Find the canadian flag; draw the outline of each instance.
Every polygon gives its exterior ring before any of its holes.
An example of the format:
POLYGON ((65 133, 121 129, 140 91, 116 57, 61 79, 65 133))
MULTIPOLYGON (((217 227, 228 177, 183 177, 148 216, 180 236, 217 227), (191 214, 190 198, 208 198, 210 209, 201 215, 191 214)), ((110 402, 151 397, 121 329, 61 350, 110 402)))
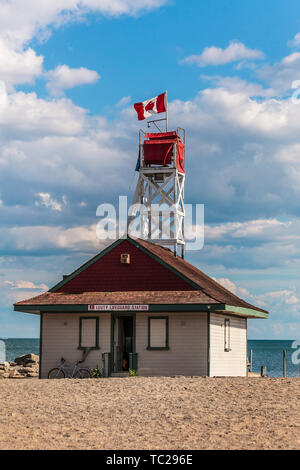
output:
POLYGON ((143 120, 153 115, 154 114, 159 113, 166 112, 167 104, 166 106, 166 101, 167 97, 165 92, 151 99, 138 103, 134 104, 134 107, 138 115, 138 120, 143 120))

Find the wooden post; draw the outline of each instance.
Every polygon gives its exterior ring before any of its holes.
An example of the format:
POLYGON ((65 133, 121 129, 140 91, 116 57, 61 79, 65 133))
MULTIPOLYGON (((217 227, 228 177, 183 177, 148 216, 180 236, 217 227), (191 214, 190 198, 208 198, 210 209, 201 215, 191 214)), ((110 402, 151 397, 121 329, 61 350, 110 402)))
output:
POLYGON ((285 377, 285 379, 287 375, 286 360, 286 350, 283 350, 283 377, 285 377))
POLYGON ((254 350, 250 349, 249 359, 250 367, 250 372, 254 371, 253 370, 252 368, 253 360, 253 351, 254 350))
POLYGON ((267 377, 267 369, 265 365, 262 365, 261 368, 261 377, 267 377))

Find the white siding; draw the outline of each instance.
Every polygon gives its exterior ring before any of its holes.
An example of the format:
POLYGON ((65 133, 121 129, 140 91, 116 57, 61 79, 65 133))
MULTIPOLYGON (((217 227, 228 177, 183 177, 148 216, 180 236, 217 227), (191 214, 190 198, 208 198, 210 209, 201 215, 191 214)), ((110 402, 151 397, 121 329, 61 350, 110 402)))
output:
POLYGON ((142 314, 138 313, 136 317, 136 350, 138 354, 138 370, 140 375, 149 376, 190 375, 207 375, 207 313, 174 313, 142 314), (169 350, 147 350, 148 344, 148 316, 168 316, 169 320, 169 350))
POLYGON ((247 354, 246 350, 247 344, 247 323, 246 319, 218 314, 210 314, 210 376, 246 376, 246 366, 247 354), (230 319, 230 351, 226 352, 224 349, 224 319, 230 319))
MULTIPOLYGON (((81 359, 82 351, 77 349, 79 345, 79 322, 80 317, 90 316, 90 314, 54 314, 43 314, 42 349, 42 378, 47 378, 48 371, 52 368, 57 366, 60 362, 60 358, 64 357, 69 365, 73 365, 77 361, 81 359)), ((102 353, 106 352, 110 352, 110 314, 99 314, 99 342, 100 350, 91 350, 82 366, 90 368, 98 366, 102 368, 102 353)))

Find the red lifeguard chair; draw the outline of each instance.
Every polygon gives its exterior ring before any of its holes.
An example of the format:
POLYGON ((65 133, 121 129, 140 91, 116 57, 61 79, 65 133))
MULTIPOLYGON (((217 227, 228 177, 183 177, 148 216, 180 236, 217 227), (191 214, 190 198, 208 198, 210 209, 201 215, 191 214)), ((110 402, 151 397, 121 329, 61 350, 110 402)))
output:
POLYGON ((185 133, 184 129, 179 128, 175 131, 169 132, 147 133, 140 129, 139 138, 139 156, 137 168, 139 172, 139 177, 133 200, 136 210, 129 218, 129 222, 135 217, 138 205, 140 205, 141 236, 145 239, 161 245, 171 246, 176 256, 178 245, 181 246, 181 255, 184 256, 184 193, 185 171, 185 133))
POLYGON ((182 173, 184 172, 185 143, 180 140, 179 131, 160 133, 147 133, 144 135, 143 150, 143 160, 146 166, 155 165, 167 166, 176 165, 177 169, 182 173))

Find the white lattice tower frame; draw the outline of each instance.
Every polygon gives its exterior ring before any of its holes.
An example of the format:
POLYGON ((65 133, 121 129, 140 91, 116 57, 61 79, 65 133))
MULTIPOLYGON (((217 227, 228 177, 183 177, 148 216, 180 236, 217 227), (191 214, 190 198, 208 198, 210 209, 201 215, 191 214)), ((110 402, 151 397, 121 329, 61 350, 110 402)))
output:
MULTIPOLYGON (((185 215, 184 202, 184 192, 185 174, 177 169, 177 143, 174 143, 172 161, 171 165, 167 166, 146 166, 144 162, 143 145, 142 139, 140 133, 140 164, 138 180, 133 200, 133 205, 139 206, 141 203, 140 220, 141 237, 152 242, 172 247, 177 255, 178 246, 181 246, 181 254, 184 255, 184 219, 185 215)), ((129 235, 130 233, 130 222, 135 216, 137 211, 134 211, 129 218, 129 235)))

